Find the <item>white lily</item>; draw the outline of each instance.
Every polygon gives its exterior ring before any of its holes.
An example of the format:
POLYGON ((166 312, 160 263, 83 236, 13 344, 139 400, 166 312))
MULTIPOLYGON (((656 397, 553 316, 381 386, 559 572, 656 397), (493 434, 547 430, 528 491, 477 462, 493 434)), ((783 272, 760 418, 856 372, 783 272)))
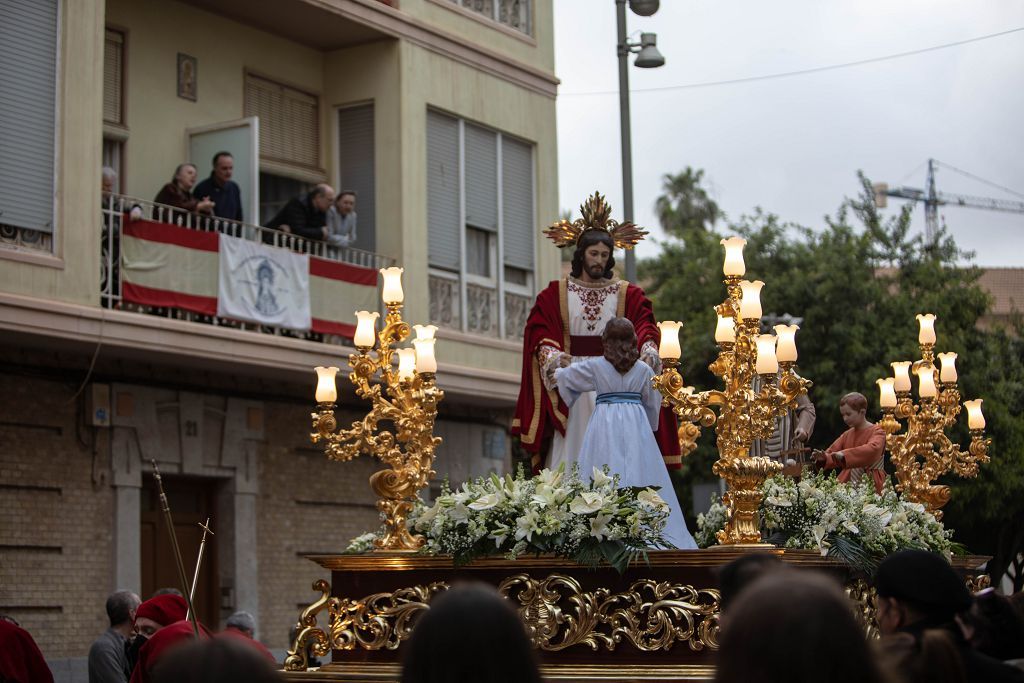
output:
POLYGON ((501 495, 497 493, 493 493, 482 496, 468 505, 469 508, 477 511, 481 511, 491 509, 501 502, 501 495))
POLYGON ((608 537, 608 523, 612 517, 611 515, 603 514, 599 514, 590 520, 591 536, 600 541, 607 537, 608 537))
POLYGON ((594 491, 584 491, 573 499, 570 505, 570 510, 576 514, 589 514, 597 511, 601 509, 605 502, 604 496, 600 492, 594 491))
POLYGON ((637 494, 637 500, 642 504, 644 504, 656 509, 668 510, 669 506, 654 489, 648 488, 641 491, 637 494))
POLYGON ((604 487, 612 484, 612 478, 607 475, 603 470, 593 466, 592 471, 592 479, 594 487, 604 487))

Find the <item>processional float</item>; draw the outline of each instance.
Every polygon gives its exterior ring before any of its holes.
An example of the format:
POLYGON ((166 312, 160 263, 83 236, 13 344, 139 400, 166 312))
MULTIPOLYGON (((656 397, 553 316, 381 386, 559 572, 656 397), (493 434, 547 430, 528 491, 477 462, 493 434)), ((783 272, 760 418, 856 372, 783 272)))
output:
MULTIPOLYGON (((317 580, 312 589, 321 595, 302 611, 284 666, 288 680, 399 680, 401 648, 432 599, 460 579, 489 582, 517 608, 537 649, 545 680, 644 681, 706 680, 714 676, 713 653, 718 647, 719 596, 715 569, 747 551, 773 552, 790 564, 831 572, 841 578, 868 630, 873 622, 872 592, 864 577, 816 551, 784 550, 762 544, 757 519, 761 484, 782 467, 769 459, 750 456, 752 440, 771 436, 776 417, 789 410, 812 383, 796 373, 795 326, 776 326, 777 335, 759 335, 761 281, 743 281, 742 239, 724 239, 726 300, 716 307, 719 322, 714 336, 721 352, 710 368, 725 386, 703 392, 685 385, 679 370, 679 322, 661 323, 663 372, 652 381, 682 422, 679 433, 684 454, 693 448, 701 427, 715 427, 719 456, 713 471, 726 481, 727 523, 715 547, 694 551, 655 551, 620 574, 609 567, 589 570, 558 557, 485 558, 455 570, 450 557, 419 553, 424 540, 409 531, 407 520, 421 490, 434 475, 433 459, 441 440, 432 433, 443 391, 437 386, 434 327, 417 325, 414 348, 398 348, 412 332, 402 317, 401 268, 383 269, 384 326, 376 329, 377 312, 360 311, 349 368, 356 395, 372 404, 366 417, 340 429, 335 418, 337 366, 318 367, 317 408, 312 417, 311 441, 325 443, 328 458, 345 461, 366 453, 388 466, 370 477, 384 525, 371 553, 309 557, 331 573, 331 581, 317 580), (314 673, 309 670, 309 654, 332 659, 314 673), (754 376, 762 378, 755 392, 754 376)), ((931 401, 911 408, 903 394, 892 407, 893 418, 918 416, 893 452, 923 454, 918 424, 934 424, 931 401)), ((957 451, 947 448, 942 460, 966 475, 970 469, 957 451)), ((944 384, 942 421, 953 415, 954 388, 944 384)), ((977 586, 977 559, 960 560, 958 566, 977 586)), ((917 489, 908 482, 937 473, 931 464, 902 484, 911 496, 917 489)), ((933 367, 927 352, 919 367, 933 367)), ((604 212, 611 213, 601 196, 595 195, 604 212)), ((971 454, 984 448, 972 443, 971 454)))

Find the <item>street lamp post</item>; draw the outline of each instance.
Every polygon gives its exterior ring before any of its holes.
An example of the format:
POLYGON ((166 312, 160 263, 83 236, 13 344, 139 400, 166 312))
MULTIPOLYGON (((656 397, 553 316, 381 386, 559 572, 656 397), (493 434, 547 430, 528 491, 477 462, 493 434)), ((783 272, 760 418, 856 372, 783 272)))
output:
MULTIPOLYGON (((641 68, 652 68, 662 66, 665 60, 656 47, 656 35, 652 33, 642 33, 640 43, 632 43, 627 40, 626 27, 626 0, 615 0, 617 13, 617 47, 619 78, 620 119, 623 192, 623 219, 627 222, 633 221, 633 194, 629 90, 627 57, 631 53, 637 52, 638 56, 634 64, 641 68)), ((658 10, 659 0, 628 0, 632 11, 641 16, 650 16, 658 10)), ((625 277, 627 281, 636 282, 637 276, 635 254, 633 250, 625 250, 625 277)))

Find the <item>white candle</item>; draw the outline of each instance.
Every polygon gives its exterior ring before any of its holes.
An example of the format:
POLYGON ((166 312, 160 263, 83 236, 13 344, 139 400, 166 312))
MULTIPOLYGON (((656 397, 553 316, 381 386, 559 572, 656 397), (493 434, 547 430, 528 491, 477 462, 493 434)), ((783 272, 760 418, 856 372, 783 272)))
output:
POLYGON ((424 373, 436 373, 437 369, 437 364, 434 352, 435 344, 436 340, 432 338, 427 339, 417 339, 413 341, 415 349, 415 368, 417 372, 424 373))
POLYGON ((660 330, 661 335, 659 349, 659 355, 662 359, 671 360, 678 360, 681 355, 681 351, 679 339, 679 331, 683 324, 682 322, 674 321, 663 321, 656 324, 660 330))
POLYGON ((384 281, 382 290, 382 299, 387 304, 401 304, 404 300, 404 294, 401 283, 401 276, 404 271, 402 267, 391 267, 380 269, 384 281))
POLYGON ((898 392, 906 392, 911 390, 911 386, 910 369, 913 363, 909 361, 891 362, 891 365, 894 371, 894 389, 898 392))
POLYGON ((335 378, 339 368, 332 366, 326 367, 318 365, 315 369, 318 377, 318 381, 315 393, 315 398, 318 403, 334 403, 337 398, 337 392, 335 378))
POLYGON ((796 331, 800 328, 796 325, 784 325, 780 324, 775 326, 774 328, 778 336, 777 349, 777 360, 781 362, 796 362, 798 355, 795 340, 796 331))
POLYGON ((435 339, 435 334, 438 328, 434 325, 420 325, 418 324, 413 326, 416 333, 416 340, 430 340, 435 339))
POLYGON ((744 280, 740 282, 742 294, 740 305, 740 317, 744 319, 759 319, 762 314, 762 309, 760 299, 760 292, 765 283, 759 280, 751 281, 744 280))
POLYGON ((916 317, 919 322, 919 343, 924 344, 934 344, 936 340, 934 325, 936 317, 934 314, 918 314, 916 317))
POLYGON ((968 409, 968 424, 970 429, 984 429, 986 423, 983 415, 981 405, 984 399, 976 399, 965 401, 963 405, 968 409))
POLYGON ((922 398, 934 398, 937 393, 934 377, 934 368, 929 365, 923 365, 917 369, 919 384, 919 396, 922 398))
POLYGON ((743 257, 743 248, 746 243, 746 239, 734 236, 719 241, 725 248, 725 259, 723 267, 723 273, 727 276, 742 276, 745 272, 745 265, 743 257))
POLYGON ((735 343, 735 324, 734 319, 730 316, 718 316, 718 320, 715 333, 715 341, 718 343, 735 343))
POLYGON ((877 379, 876 382, 879 386, 880 396, 880 406, 884 409, 889 408, 893 408, 897 406, 897 399, 894 387, 894 378, 877 379))
POLYGON ((957 372, 955 366, 955 362, 958 355, 954 352, 938 353, 937 356, 941 362, 940 377, 940 381, 945 382, 957 382, 957 372))
POLYGON ((363 310, 354 312, 357 318, 357 326, 354 338, 354 343, 357 348, 372 348, 376 340, 376 320, 379 316, 379 312, 371 312, 363 310))
POLYGON ((757 355, 755 369, 758 374, 775 374, 778 370, 778 362, 775 347, 776 339, 775 335, 765 334, 755 336, 757 351, 757 355))
POLYGON ((399 379, 404 381, 413 379, 416 363, 416 353, 414 349, 408 348, 397 349, 399 360, 398 375, 399 379))

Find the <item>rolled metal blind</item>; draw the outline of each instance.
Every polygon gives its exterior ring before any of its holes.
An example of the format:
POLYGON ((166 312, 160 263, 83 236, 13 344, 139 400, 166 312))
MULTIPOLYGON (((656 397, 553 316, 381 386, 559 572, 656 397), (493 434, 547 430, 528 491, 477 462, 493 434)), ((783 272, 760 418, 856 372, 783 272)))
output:
POLYGON ((470 124, 465 124, 465 152, 464 156, 465 170, 465 192, 466 224, 496 233, 498 227, 497 148, 497 136, 495 132, 470 124))
POLYGON ((124 34, 118 31, 107 28, 104 49, 104 68, 103 117, 105 122, 123 125, 123 105, 124 43, 124 34))
POLYGON ((338 137, 340 168, 340 186, 336 189, 338 193, 349 190, 357 192, 357 240, 353 246, 369 251, 375 251, 375 177, 374 104, 343 108, 339 112, 339 128, 338 137))
POLYGON ((458 271, 460 256, 460 232, 462 228, 460 215, 459 160, 459 143, 458 122, 455 118, 429 110, 427 116, 427 210, 429 245, 428 258, 430 266, 458 271))
POLYGON ((260 159, 298 166, 307 169, 320 169, 319 109, 317 96, 252 74, 247 74, 245 92, 245 116, 259 116, 260 159))
POLYGON ((502 141, 502 203, 503 225, 503 251, 505 264, 529 270, 534 269, 534 249, 535 237, 533 189, 533 163, 532 146, 504 135, 502 141))
POLYGON ((53 231, 55 128, 58 0, 4 0, 0 5, 0 81, 0 223, 49 233, 53 231))

